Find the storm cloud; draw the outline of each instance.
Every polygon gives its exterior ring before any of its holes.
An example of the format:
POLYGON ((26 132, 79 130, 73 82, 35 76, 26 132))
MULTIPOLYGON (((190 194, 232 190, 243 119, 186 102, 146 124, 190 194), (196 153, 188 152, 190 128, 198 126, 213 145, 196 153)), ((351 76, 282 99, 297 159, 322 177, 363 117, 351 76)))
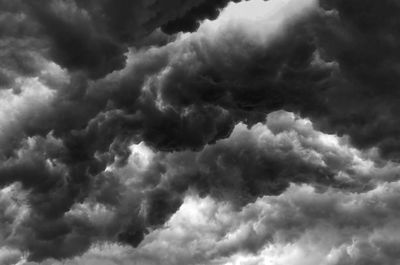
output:
POLYGON ((398 261, 396 238, 388 236, 396 229, 396 195, 399 173, 399 114, 397 85, 399 78, 398 30, 400 5, 392 1, 371 2, 336 0, 164 1, 54 0, 48 1, 0 0, 0 186, 0 264, 41 264, 91 264, 99 259, 101 245, 110 251, 105 264, 125 264, 134 261, 145 264, 269 264, 392 264, 398 261), (269 261, 262 259, 275 251, 283 255, 269 261), (206 232, 205 239, 193 232, 196 228, 206 232), (202 217, 213 221, 202 223, 202 217), (190 241, 191 250, 184 251, 190 241), (327 238, 317 238, 320 232, 327 238))

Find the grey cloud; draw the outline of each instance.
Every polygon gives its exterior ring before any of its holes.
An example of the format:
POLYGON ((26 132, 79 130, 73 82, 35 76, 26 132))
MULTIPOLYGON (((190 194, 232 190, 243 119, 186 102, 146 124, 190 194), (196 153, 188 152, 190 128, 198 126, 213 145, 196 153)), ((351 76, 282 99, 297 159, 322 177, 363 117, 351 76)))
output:
MULTIPOLYGON (((150 5, 146 2, 76 1, 0 2, 6 11, 1 18, 10 22, 1 28, 7 48, 2 56, 7 67, 2 67, 3 85, 16 88, 16 75, 31 82, 46 100, 36 102, 24 85, 14 91, 2 89, 2 96, 21 101, 9 117, 5 116, 0 137, 2 148, 0 170, 2 187, 18 181, 30 194, 26 200, 34 213, 21 224, 21 238, 13 242, 31 253, 30 258, 38 260, 51 256, 62 258, 84 253, 95 240, 121 241, 137 247, 150 231, 165 223, 179 207, 187 190, 194 189, 202 195, 233 203, 238 209, 266 194, 279 196, 293 183, 311 183, 321 192, 331 187, 357 192, 364 192, 385 181, 397 181, 398 164, 385 158, 396 159, 397 91, 393 89, 397 76, 396 38, 391 32, 398 26, 395 20, 365 16, 372 11, 392 17, 399 6, 389 1, 362 5, 362 14, 358 15, 359 2, 330 1, 323 3, 337 11, 319 10, 313 1, 305 11, 294 12, 290 1, 276 32, 262 21, 238 26, 232 23, 221 24, 218 31, 207 22, 191 35, 168 36, 156 29, 161 26, 165 32, 196 29, 196 21, 216 16, 214 11, 228 2, 220 1, 212 5, 205 1, 166 2, 156 1, 150 5), (100 228, 87 218, 77 217, 70 213, 77 204, 102 204, 113 213, 109 223, 100 228), (130 144, 142 142, 156 154, 144 171, 130 168, 130 144), (316 128, 326 132, 348 136, 341 138, 323 135, 299 119, 283 113, 270 115, 266 125, 261 124, 268 113, 282 109, 293 111, 297 115, 310 118, 316 128), (249 25, 257 25, 266 31, 259 32, 250 30, 249 25), (65 68, 49 71, 54 62, 65 68), (115 172, 106 172, 110 165, 115 172), (374 71, 377 64, 382 70, 374 71)), ((246 248, 254 252, 261 243, 256 240, 237 245, 231 252, 246 248)), ((383 253, 392 253, 391 248, 377 239, 376 243, 383 253)), ((231 253, 228 246, 224 253, 231 253)))
POLYGON ((265 124, 259 123, 248 129, 244 124, 237 125, 230 137, 207 146, 201 151, 162 152, 153 150, 142 143, 137 151, 131 150, 132 154, 127 158, 125 167, 120 167, 118 159, 105 174, 101 156, 93 160, 80 152, 72 157, 68 153, 79 151, 63 145, 69 143, 54 139, 49 135, 46 139, 34 138, 1 168, 2 175, 14 174, 8 185, 17 179, 21 183, 22 187, 30 191, 26 201, 33 212, 18 226, 17 235, 6 240, 13 246, 18 246, 30 253, 29 259, 38 260, 48 257, 61 258, 82 253, 88 249, 93 241, 104 240, 127 243, 133 246, 138 246, 150 231, 163 225, 181 205, 185 193, 189 190, 195 190, 204 196, 208 195, 218 200, 230 202, 238 209, 264 195, 278 195, 285 191, 291 183, 310 183, 324 190, 330 186, 360 191, 365 190, 366 182, 372 186, 371 176, 363 175, 362 167, 369 163, 369 158, 350 146, 345 140, 315 131, 310 122, 285 112, 278 112, 268 116, 265 124), (82 204, 84 213, 87 206, 99 208, 100 219, 80 214, 76 207, 82 204), (340 172, 347 172, 350 176, 346 179, 336 178, 340 172), (332 142, 323 142, 325 136, 332 142), (52 157, 52 162, 47 161, 48 157, 52 157), (365 183, 360 183, 359 176, 365 183))
POLYGON ((51 58, 63 66, 71 70, 85 71, 92 78, 99 78, 115 70, 122 69, 125 65, 127 48, 137 42, 146 35, 171 20, 184 16, 185 18, 174 22, 174 30, 168 30, 169 33, 189 30, 186 23, 199 23, 196 21, 206 18, 208 12, 213 12, 230 1, 225 1, 219 4, 209 1, 177 1, 165 3, 161 1, 146 2, 140 1, 133 2, 129 1, 89 1, 48 1, 24 2, 28 7, 27 14, 31 15, 33 20, 38 22, 45 37, 49 38, 52 47, 50 53, 51 58), (206 6, 206 13, 197 11, 204 10, 206 6))
POLYGON ((245 264, 264 264, 269 261, 278 264, 307 264, 312 263, 337 265, 346 264, 394 264, 399 260, 398 253, 398 196, 399 182, 383 183, 374 189, 364 193, 352 193, 331 189, 321 193, 308 185, 293 185, 279 196, 267 196, 260 198, 240 209, 226 203, 217 201, 208 196, 202 197, 192 193, 188 194, 182 206, 164 226, 151 232, 137 249, 131 249, 112 244, 94 247, 77 260, 70 260, 68 264, 83 264, 100 260, 118 264, 137 262, 144 264, 227 264, 237 262, 245 264), (103 256, 101 252, 102 248, 109 254, 103 256))

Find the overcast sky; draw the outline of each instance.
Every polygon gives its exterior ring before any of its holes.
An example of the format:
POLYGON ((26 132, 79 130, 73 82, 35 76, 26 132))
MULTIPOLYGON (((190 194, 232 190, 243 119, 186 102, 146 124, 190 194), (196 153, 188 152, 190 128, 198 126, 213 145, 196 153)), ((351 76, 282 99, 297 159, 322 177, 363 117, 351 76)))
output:
POLYGON ((248 0, 0 0, 0 265, 354 265, 400 265, 400 7, 400 3, 390 0, 248 0))

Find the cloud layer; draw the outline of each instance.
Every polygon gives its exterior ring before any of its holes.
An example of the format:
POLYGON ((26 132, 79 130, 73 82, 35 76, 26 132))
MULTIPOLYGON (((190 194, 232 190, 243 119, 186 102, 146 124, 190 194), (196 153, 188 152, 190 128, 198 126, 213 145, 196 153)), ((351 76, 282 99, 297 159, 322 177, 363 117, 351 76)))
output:
POLYGON ((245 1, 132 1, 86 0, 16 1, 0 0, 0 119, 0 223, 0 263, 43 264, 60 261, 92 264, 98 257, 98 244, 119 254, 105 258, 111 264, 125 264, 130 259, 146 264, 230 264, 392 264, 397 262, 395 232, 398 171, 398 70, 397 34, 399 5, 390 0, 367 4, 359 0, 245 1), (213 222, 195 223, 190 214, 209 220, 213 222), (208 237, 190 233, 196 229, 204 230, 208 237), (273 255, 277 259, 268 261, 261 257, 273 255))

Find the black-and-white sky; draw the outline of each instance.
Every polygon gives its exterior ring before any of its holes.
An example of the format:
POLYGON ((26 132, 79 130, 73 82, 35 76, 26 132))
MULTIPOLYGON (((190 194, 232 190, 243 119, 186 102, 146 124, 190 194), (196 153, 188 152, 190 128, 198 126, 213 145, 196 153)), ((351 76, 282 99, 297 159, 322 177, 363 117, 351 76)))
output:
POLYGON ((395 0, 253 0, 245 1, 211 0, 0 0, 0 265, 380 265, 400 265, 400 2, 395 0))

